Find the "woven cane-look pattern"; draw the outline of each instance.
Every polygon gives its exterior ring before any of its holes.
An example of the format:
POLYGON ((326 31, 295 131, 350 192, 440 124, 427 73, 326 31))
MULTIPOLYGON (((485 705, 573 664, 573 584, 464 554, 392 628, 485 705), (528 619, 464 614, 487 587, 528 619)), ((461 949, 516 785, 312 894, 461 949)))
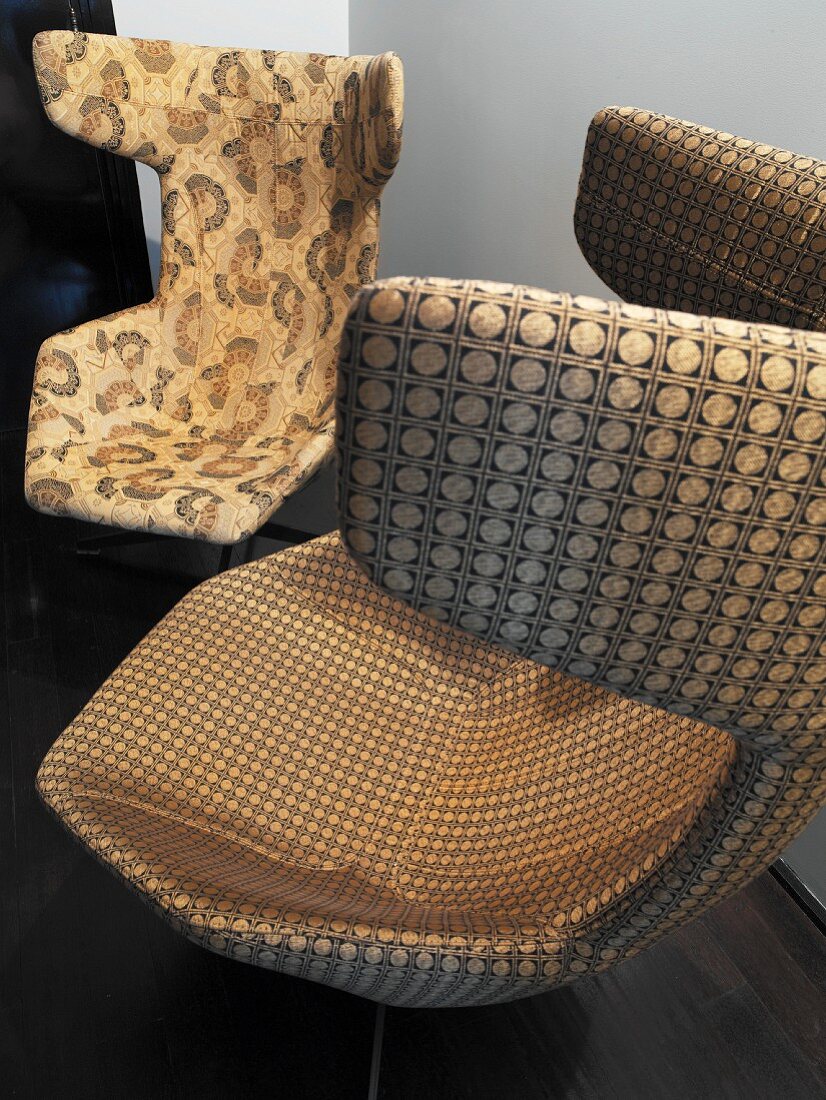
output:
POLYGON ((628 107, 609 107, 596 114, 588 133, 575 216, 577 240, 592 269, 626 302, 819 330, 826 328, 826 164, 815 159, 655 113, 628 107))
POLYGON ((781 763, 821 762, 826 717, 826 337, 777 328, 659 311, 507 285, 417 279, 382 282, 360 295, 351 317, 339 399, 343 532, 347 547, 376 583, 439 619, 553 667, 732 731, 781 763))
POLYGON ((640 705, 447 628, 370 586, 333 535, 211 578, 188 595, 128 657, 49 752, 37 778, 43 798, 77 837, 186 936, 211 950, 398 1005, 464 1005, 522 997, 613 963, 659 928, 690 914, 715 890, 720 867, 729 866, 735 882, 759 861, 742 837, 773 834, 775 774, 737 756, 731 737, 706 725, 640 705), (703 829, 718 839, 720 862, 697 876, 685 853, 699 843, 703 829), (759 795, 732 788, 731 767, 762 779, 759 795))
POLYGON ((38 509, 114 525, 231 543, 250 535, 332 453, 334 369, 341 328, 351 294, 376 273, 380 192, 394 170, 401 144, 402 66, 392 53, 374 58, 208 48, 51 30, 35 38, 34 61, 46 111, 53 124, 93 146, 152 165, 160 175, 163 201, 162 266, 158 295, 150 302, 60 333, 44 342, 36 367, 27 449, 26 497, 38 509))

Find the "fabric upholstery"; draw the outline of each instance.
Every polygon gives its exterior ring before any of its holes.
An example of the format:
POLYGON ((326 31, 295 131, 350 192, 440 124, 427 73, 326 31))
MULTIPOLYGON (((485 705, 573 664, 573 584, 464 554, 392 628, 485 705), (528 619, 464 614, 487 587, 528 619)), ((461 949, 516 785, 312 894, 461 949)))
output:
POLYGON ((39 792, 77 838, 187 937, 213 951, 394 1004, 414 1006, 471 1005, 525 996, 608 965, 701 907, 726 868, 725 890, 744 879, 765 857, 743 838, 772 837, 779 785, 762 764, 740 757, 727 733, 638 704, 445 627, 375 588, 332 535, 222 574, 196 587, 136 648, 55 744, 38 773, 39 792), (731 784, 732 767, 763 782, 758 793, 731 784), (707 850, 706 833, 717 842, 700 866, 690 852, 707 850))
MULTIPOLYGON (((617 964, 744 885, 768 866, 824 801, 826 750, 818 696, 821 671, 816 557, 763 545, 778 517, 758 521, 765 494, 729 518, 704 519, 696 481, 739 489, 739 478, 702 465, 683 501, 667 444, 670 432, 707 440, 700 413, 725 408, 690 344, 712 348, 731 397, 747 336, 756 388, 795 369, 790 334, 499 285, 396 279, 360 291, 347 324, 339 399, 340 503, 344 541, 334 534, 212 578, 187 595, 114 673, 50 751, 37 778, 42 797, 74 835, 185 936, 216 952, 401 1006, 473 1005, 523 997, 617 964), (671 657, 685 649, 684 665, 708 679, 709 705, 688 693, 671 657), (774 666, 793 665, 797 686, 783 718, 767 693, 792 689, 774 666), (742 525, 749 549, 709 534, 712 523, 742 525), (679 524, 660 547, 660 523, 673 516, 696 520, 692 539, 679 524), (532 641, 539 630, 571 630, 567 647, 532 641), (713 691, 737 684, 749 700, 739 708, 713 691), (776 640, 777 658, 755 643, 760 621, 776 640), (676 390, 689 394, 697 415, 654 420, 685 405, 676 390), (577 646, 586 634, 621 654, 613 667, 597 645, 577 646), (470 597, 473 584, 497 586, 495 603, 470 597), (725 703, 733 736, 707 718, 725 703), (638 670, 638 680, 613 684, 610 668, 638 670), (519 447, 530 453, 531 487, 515 457, 519 447), (769 596, 774 578, 804 577, 769 596), (777 625, 780 604, 799 630, 777 625), (671 600, 651 599, 661 585, 669 587, 671 600), (689 706, 707 719, 674 713, 689 706), (767 683, 751 698, 761 669, 767 683), (499 627, 523 622, 528 634, 499 627)), ((815 401, 768 386, 798 428, 819 425, 815 401)), ((810 446, 784 449, 814 460, 810 446)))
POLYGON ((30 417, 26 482, 27 499, 38 509, 118 526, 231 543, 249 536, 332 453, 334 373, 341 328, 351 294, 376 273, 380 192, 395 168, 401 143, 402 65, 392 53, 373 58, 211 48, 49 30, 34 39, 34 60, 45 108, 53 124, 93 146, 152 165, 160 175, 163 213, 160 287, 154 300, 47 339, 38 357, 30 417))
POLYGON ((634 107, 608 107, 596 114, 588 133, 575 214, 576 237, 588 262, 602 280, 626 302, 823 331, 826 322, 826 162, 634 107))
POLYGON ((378 585, 437 618, 530 658, 636 698, 723 727, 785 766, 821 760, 826 712, 826 337, 497 284, 415 279, 380 282, 359 295, 347 326, 339 401, 342 532, 349 551, 378 585))

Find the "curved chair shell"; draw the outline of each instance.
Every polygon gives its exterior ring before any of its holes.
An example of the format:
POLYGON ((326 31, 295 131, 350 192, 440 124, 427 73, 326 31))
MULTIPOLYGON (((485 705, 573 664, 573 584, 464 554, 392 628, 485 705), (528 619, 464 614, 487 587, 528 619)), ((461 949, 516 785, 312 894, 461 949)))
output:
MULTIPOLYGON (((615 962, 653 928, 652 902, 672 924, 699 904, 711 886, 695 885, 680 867, 704 829, 734 842, 753 819, 728 779, 737 757, 731 737, 713 728, 629 701, 438 624, 368 583, 334 534, 227 572, 196 587, 135 649, 50 750, 37 777, 42 798, 77 838, 181 933, 212 951, 396 1005, 432 1007, 484 1004, 527 996, 615 962)), ((732 875, 736 882, 748 855, 732 851, 732 875)))
POLYGON ((34 61, 46 111, 55 125, 95 147, 150 164, 160 174, 163 214, 160 287, 153 301, 79 326, 45 341, 36 368, 27 447, 26 497, 38 509, 124 527, 233 544, 251 534, 332 454, 334 370, 341 328, 351 294, 375 275, 378 246, 379 195, 399 156, 402 117, 402 70, 394 54, 372 58, 210 48, 49 30, 34 39, 34 61))
POLYGON ((630 107, 607 107, 595 115, 588 132, 575 215, 575 232, 583 254, 598 276, 626 302, 817 330, 826 329, 826 166, 822 161, 653 112, 630 107))
POLYGON ((826 752, 821 714, 820 542, 816 530, 822 461, 810 433, 826 428, 817 397, 804 392, 826 359, 813 337, 499 285, 433 280, 391 280, 359 292, 348 321, 338 406, 341 532, 212 578, 190 593, 129 656, 51 749, 37 777, 41 796, 75 836, 183 933, 208 949, 400 1006, 472 1005, 520 998, 617 964, 747 883, 768 866, 824 800, 826 752), (745 410, 752 392, 785 410, 788 437, 775 428, 752 446, 777 447, 778 486, 729 512, 748 479, 737 467, 748 420, 704 432, 702 417, 723 418, 722 394, 745 410), (794 537, 771 550, 753 536, 786 521, 768 503, 770 491, 796 497, 794 537), (715 434, 728 442, 714 463, 693 442, 715 434), (685 519, 720 506, 726 514, 686 534, 685 519), (682 439, 678 453, 699 472, 680 473, 668 432, 682 439), (693 681, 706 678, 707 697, 683 691, 694 660, 693 681), (661 523, 682 516, 661 545, 661 523), (750 542, 731 541, 729 523, 750 542), (737 683, 744 695, 717 695, 737 683))
POLYGON ((730 731, 738 745, 726 782, 697 813, 693 830, 637 891, 591 923, 581 938, 605 965, 605 948, 618 959, 702 911, 764 871, 826 801, 826 464, 826 342, 817 334, 610 303, 523 287, 433 279, 398 279, 379 283, 361 293, 346 327, 339 395, 339 498, 343 543, 374 582, 437 620, 561 671, 730 731), (619 941, 618 928, 636 928, 633 946, 619 941))

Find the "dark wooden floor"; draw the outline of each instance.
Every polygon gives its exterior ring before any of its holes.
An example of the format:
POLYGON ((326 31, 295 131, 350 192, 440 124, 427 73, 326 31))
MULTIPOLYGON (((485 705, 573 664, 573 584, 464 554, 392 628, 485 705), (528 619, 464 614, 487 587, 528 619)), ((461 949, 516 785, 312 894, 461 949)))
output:
MULTIPOLYGON (((0 434, 0 578, 5 601, 0 652, 0 1095, 38 1098, 285 1098, 289 1100, 364 1097, 367 1085, 374 1007, 355 998, 215 957, 181 940, 68 839, 37 802, 32 779, 46 748, 115 665, 187 589, 217 569, 217 549, 165 540, 82 560, 72 552, 79 525, 31 513, 22 501, 22 434, 0 434)), ((615 971, 528 1001, 486 1009, 388 1012, 381 1072, 383 1100, 576 1098, 806 1100, 826 1096, 826 940, 770 875, 707 917, 615 971)))

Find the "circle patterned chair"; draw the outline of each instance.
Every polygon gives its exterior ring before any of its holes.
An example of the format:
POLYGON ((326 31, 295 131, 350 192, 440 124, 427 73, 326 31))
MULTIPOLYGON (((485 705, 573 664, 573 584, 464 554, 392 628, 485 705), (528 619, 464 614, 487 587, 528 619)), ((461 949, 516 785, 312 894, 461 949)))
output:
MULTIPOLYGON (((229 546, 250 537, 333 455, 335 368, 343 320, 354 291, 376 275, 380 195, 400 155, 403 73, 397 56, 350 57, 205 47, 50 30, 34 40, 34 63, 45 109, 55 126, 97 148, 149 164, 160 176, 162 201, 161 276, 154 300, 55 335, 44 343, 37 362, 28 431, 25 488, 28 502, 39 510, 135 531, 201 539, 229 546)), ((96 547, 114 543, 111 537, 91 540, 96 547)))
POLYGON ((575 214, 576 235, 581 251, 598 276, 626 302, 817 331, 826 330, 826 162, 635 107, 607 107, 596 114, 588 130, 575 214))
POLYGON ((728 896, 766 869, 824 801, 826 644, 824 434, 826 427, 826 339, 803 332, 488 283, 403 278, 360 290, 345 329, 337 419, 341 532, 231 570, 198 586, 138 645, 55 744, 40 768, 38 787, 47 805, 89 850, 186 937, 212 951, 399 1006, 473 1006, 528 996, 617 964, 728 896))

